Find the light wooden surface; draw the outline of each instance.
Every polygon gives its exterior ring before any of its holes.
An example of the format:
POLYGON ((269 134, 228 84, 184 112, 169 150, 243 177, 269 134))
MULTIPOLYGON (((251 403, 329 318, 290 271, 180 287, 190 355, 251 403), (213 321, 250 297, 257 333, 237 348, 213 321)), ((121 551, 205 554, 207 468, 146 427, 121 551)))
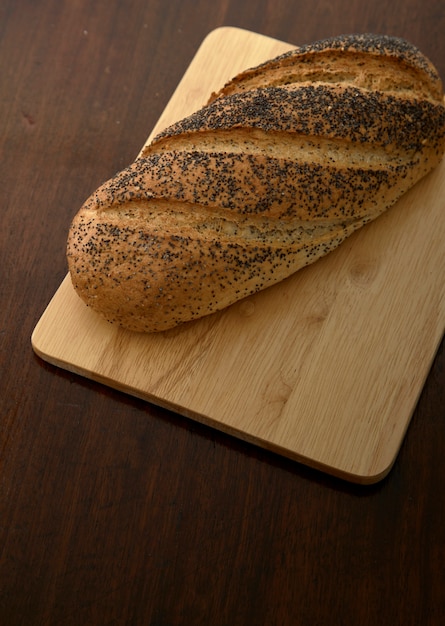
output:
MULTIPOLYGON (((162 334, 142 335, 121 331, 102 321, 77 298, 67 276, 34 329, 32 341, 35 352, 48 362, 127 392, 304 463, 355 482, 370 483, 383 479, 393 464, 444 329, 445 221, 443 217, 445 162, 407 194, 393 209, 346 241, 337 251, 287 280, 216 315, 162 334)), ((239 29, 225 28, 213 31, 203 43, 151 135, 202 105, 210 94, 235 73, 291 48, 287 44, 239 29)))

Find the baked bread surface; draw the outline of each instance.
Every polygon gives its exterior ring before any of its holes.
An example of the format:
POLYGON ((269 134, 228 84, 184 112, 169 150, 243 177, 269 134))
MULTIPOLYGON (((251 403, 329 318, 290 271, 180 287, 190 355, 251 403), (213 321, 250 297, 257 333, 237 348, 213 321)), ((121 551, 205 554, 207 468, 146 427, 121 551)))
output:
POLYGON ((134 162, 95 191, 73 219, 68 236, 67 259, 74 288, 87 305, 113 323, 134 331, 159 332, 218 311, 245 297, 278 282, 336 248, 346 237, 387 210, 396 200, 440 162, 445 148, 445 112, 441 79, 428 59, 409 43, 398 38, 370 35, 347 35, 301 47, 240 74, 211 96, 205 107, 161 132, 134 162))

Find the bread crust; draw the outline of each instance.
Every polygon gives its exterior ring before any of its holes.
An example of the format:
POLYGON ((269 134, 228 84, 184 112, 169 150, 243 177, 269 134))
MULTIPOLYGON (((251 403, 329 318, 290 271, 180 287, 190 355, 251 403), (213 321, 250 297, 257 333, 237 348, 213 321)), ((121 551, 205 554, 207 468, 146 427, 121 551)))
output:
POLYGON ((445 113, 441 81, 430 61, 405 40, 371 35, 349 35, 302 47, 241 73, 211 97, 205 107, 161 132, 134 162, 94 192, 74 218, 68 236, 67 259, 74 288, 87 305, 115 324, 139 332, 160 331, 208 315, 283 279, 336 248, 345 238, 389 208, 397 199, 440 162, 445 148, 445 113))

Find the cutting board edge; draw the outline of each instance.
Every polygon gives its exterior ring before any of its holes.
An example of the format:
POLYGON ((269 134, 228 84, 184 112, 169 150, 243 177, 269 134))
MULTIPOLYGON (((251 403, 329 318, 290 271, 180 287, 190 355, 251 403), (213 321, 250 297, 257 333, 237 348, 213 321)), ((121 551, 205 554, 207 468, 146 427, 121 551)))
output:
MULTIPOLYGON (((312 469, 351 483, 366 485, 372 485, 384 479, 390 471, 397 457, 400 445, 394 451, 389 462, 379 469, 368 472, 364 471, 357 471, 352 467, 341 467, 331 463, 325 463, 312 457, 297 453, 292 450, 220 421, 187 409, 182 406, 159 397, 142 391, 130 385, 114 380, 59 357, 52 355, 41 347, 38 335, 40 322, 44 316, 42 315, 31 336, 32 349, 38 358, 52 366, 63 370, 114 390, 120 393, 131 396, 160 408, 174 413, 184 418, 189 419, 206 427, 216 430, 269 453, 285 458, 312 469)), ((407 429, 411 420, 409 419, 406 425, 407 429)))

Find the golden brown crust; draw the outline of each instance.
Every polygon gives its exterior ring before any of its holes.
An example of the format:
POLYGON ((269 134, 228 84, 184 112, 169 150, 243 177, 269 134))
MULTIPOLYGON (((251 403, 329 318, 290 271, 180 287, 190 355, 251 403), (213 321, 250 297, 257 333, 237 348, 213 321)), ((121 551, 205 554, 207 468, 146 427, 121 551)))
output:
POLYGON ((161 331, 221 309, 246 296, 279 281, 334 249, 350 234, 383 212, 439 162, 444 152, 445 116, 440 79, 428 59, 401 39, 361 35, 327 40, 292 51, 235 77, 199 111, 161 132, 134 163, 101 186, 87 201, 72 222, 68 240, 67 256, 73 284, 81 299, 107 319, 134 331, 161 331))
POLYGON ((212 94, 210 102, 218 97, 264 85, 280 85, 292 83, 315 82, 334 83, 345 82, 358 87, 377 91, 402 93, 411 91, 426 99, 440 100, 442 91, 442 82, 434 66, 417 48, 402 38, 367 33, 361 34, 342 35, 326 39, 294 49, 260 65, 240 73, 230 81, 217 93, 212 94))

